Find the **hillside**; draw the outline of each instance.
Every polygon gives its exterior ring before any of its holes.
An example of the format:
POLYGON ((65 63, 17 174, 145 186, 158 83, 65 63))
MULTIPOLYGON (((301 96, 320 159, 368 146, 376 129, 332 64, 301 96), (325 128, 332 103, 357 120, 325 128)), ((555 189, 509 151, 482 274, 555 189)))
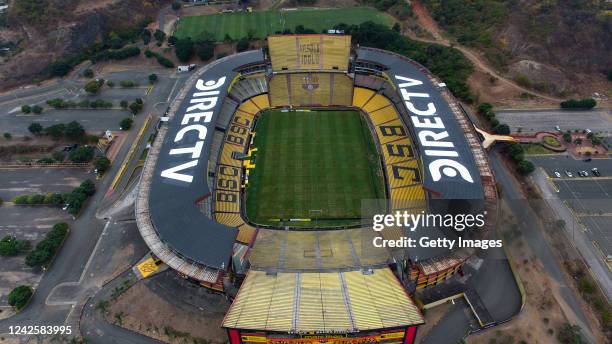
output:
POLYGON ((479 49, 494 67, 510 75, 520 84, 537 90, 564 95, 570 92, 582 91, 577 87, 590 81, 586 74, 603 80, 612 65, 612 57, 610 53, 612 46, 612 4, 602 0, 421 0, 429 12, 442 28, 461 44, 479 49))
POLYGON ((93 45, 103 40, 112 34, 124 35, 135 26, 146 18, 154 18, 161 7, 169 2, 169 0, 102 0, 94 2, 86 0, 13 0, 8 12, 0 21, 0 47, 10 47, 9 51, 0 56, 0 85, 5 89, 24 83, 30 83, 39 79, 48 72, 50 64, 54 61, 67 58, 74 58, 93 45))

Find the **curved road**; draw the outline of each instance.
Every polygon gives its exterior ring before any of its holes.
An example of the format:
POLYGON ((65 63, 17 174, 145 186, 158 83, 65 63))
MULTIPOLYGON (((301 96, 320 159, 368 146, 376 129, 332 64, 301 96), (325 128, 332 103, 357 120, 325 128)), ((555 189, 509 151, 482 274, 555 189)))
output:
POLYGON ((416 16, 421 27, 431 34, 434 38, 433 40, 417 37, 412 34, 408 35, 411 39, 427 43, 439 44, 445 46, 454 48, 462 52, 478 69, 495 77, 509 86, 526 93, 548 100, 555 102, 560 102, 564 99, 557 98, 525 88, 517 84, 513 81, 503 76, 492 68, 476 53, 470 49, 462 45, 455 42, 451 42, 442 35, 441 30, 433 18, 429 14, 426 8, 417 0, 411 0, 413 12, 416 16))

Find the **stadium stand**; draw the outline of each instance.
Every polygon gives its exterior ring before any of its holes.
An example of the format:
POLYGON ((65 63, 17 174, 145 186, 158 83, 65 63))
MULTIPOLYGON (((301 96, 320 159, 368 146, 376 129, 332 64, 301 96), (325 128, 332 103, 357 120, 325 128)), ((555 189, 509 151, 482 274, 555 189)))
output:
POLYGON ((351 36, 333 35, 282 35, 268 37, 268 43, 271 59, 273 72, 315 71, 331 71, 346 72, 348 69, 351 36))
POLYGON ((352 101, 353 88, 352 79, 346 75, 334 73, 294 73, 292 74, 280 74, 272 76, 270 82, 270 102, 273 107, 298 106, 350 106, 352 101))
MULTIPOLYGON (((423 323, 423 317, 389 268, 386 267, 365 272, 361 271, 335 272, 289 272, 269 274, 264 271, 250 270, 239 292, 223 322, 223 328, 243 330, 264 330, 272 332, 305 333, 309 332, 326 333, 354 333, 359 331, 378 330, 386 328, 403 328, 423 323)), ((403 332, 400 338, 392 338, 396 341, 402 342, 403 332)), ((375 342, 387 342, 381 337, 375 342)))

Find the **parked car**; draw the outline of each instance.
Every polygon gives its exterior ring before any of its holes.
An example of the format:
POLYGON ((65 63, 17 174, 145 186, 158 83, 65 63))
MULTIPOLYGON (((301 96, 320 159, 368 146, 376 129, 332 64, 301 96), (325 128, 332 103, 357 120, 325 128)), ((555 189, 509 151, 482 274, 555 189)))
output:
POLYGON ((587 162, 588 162, 592 161, 592 158, 588 158, 582 161, 587 162))
POLYGON ((580 171, 579 174, 581 177, 588 177, 589 175, 587 171, 580 171))
POLYGON ((559 132, 561 132, 561 130, 560 126, 556 125, 558 126, 555 126, 555 130, 559 132))
POLYGON ((554 171, 554 173, 555 177, 560 178, 561 178, 561 174, 557 171, 554 171))
POLYGON ((573 176, 572 172, 568 170, 566 170, 565 173, 568 177, 572 178, 573 176))
POLYGON ((602 175, 601 174, 597 168, 593 168, 592 170, 591 168, 591 171, 593 175, 598 177, 602 175))

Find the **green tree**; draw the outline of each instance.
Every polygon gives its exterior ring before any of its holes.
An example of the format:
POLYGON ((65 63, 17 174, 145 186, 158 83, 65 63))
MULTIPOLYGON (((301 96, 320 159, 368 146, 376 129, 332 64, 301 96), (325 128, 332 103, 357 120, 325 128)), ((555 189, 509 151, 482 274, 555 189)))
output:
POLYGON ((70 121, 66 126, 64 130, 64 134, 66 138, 76 141, 80 141, 84 138, 85 134, 85 130, 81 124, 76 121, 70 121))
POLYGON ((131 118, 127 117, 123 119, 122 119, 119 124, 120 125, 120 129, 126 131, 130 129, 132 127, 133 121, 131 118))
POLYGON ((181 7, 181 3, 178 1, 173 1, 172 4, 172 9, 176 11, 178 11, 181 7))
POLYGON ((90 146, 81 146, 71 151, 68 156, 68 159, 76 163, 83 163, 88 162, 92 160, 94 156, 94 148, 90 146))
POLYGON ((134 102, 129 105, 129 108, 133 115, 135 115, 139 113, 142 109, 143 108, 143 104, 142 103, 134 102))
POLYGON ((3 135, 6 140, 8 140, 12 139, 12 134, 8 133, 10 132, 5 132, 3 135))
POLYGON ((88 68, 83 71, 83 76, 87 78, 93 78, 94 74, 93 70, 90 68, 88 68))
POLYGON ((84 90, 88 93, 93 94, 95 94, 99 92, 102 86, 101 83, 96 80, 91 80, 84 86, 84 90))
POLYGON ((31 113, 31 107, 28 105, 22 105, 21 108, 22 113, 28 114, 31 113))
POLYGON ((56 124, 45 128, 43 131, 46 134, 52 137, 52 139, 57 140, 61 139, 63 137, 65 128, 66 127, 64 124, 60 123, 61 124, 56 124))
POLYGON ((20 285, 11 291, 8 296, 8 304, 12 306, 17 310, 20 310, 27 305, 29 301, 33 294, 33 290, 30 286, 26 285, 20 285))
POLYGON ((148 78, 150 84, 154 84, 157 80, 158 78, 157 74, 153 73, 149 75, 148 78))
POLYGON ((238 42, 236 48, 238 52, 242 52, 245 51, 249 49, 250 42, 248 38, 246 37, 242 37, 238 42))
POLYGON ((572 139, 571 133, 569 131, 564 133, 563 134, 563 138, 566 143, 571 143, 572 139))
POLYGON ((129 104, 127 100, 121 100, 120 103, 121 108, 126 109, 127 109, 129 104))
POLYGON ((162 31, 158 29, 156 29, 153 35, 157 42, 161 43, 165 40, 166 34, 162 31))
POLYGON ((31 109, 33 113, 37 114, 41 114, 43 110, 43 108, 42 107, 38 105, 34 105, 31 109))
POLYGON ((152 35, 150 30, 146 29, 144 29, 141 34, 141 38, 144 44, 147 45, 150 43, 152 35))
MULTIPOLYGON (((95 192, 95 182, 94 184, 91 180, 87 179, 81 183, 79 187, 81 189, 78 191, 82 191, 86 196, 92 196, 95 192)), ((110 165, 110 160, 109 163, 110 165)))
POLYGON ((193 41, 189 38, 180 39, 176 42, 175 47, 175 54, 178 59, 183 62, 189 61, 193 55, 195 51, 193 41))
POLYGON ((18 240, 15 236, 9 235, 5 235, 0 241, 0 256, 15 256, 30 249, 31 243, 27 240, 18 240))
POLYGON ((196 55, 203 61, 205 61, 209 60, 214 57, 214 54, 215 46, 214 42, 208 41, 201 41, 197 43, 196 43, 195 47, 196 51, 196 55))
POLYGON ((97 171, 102 174, 103 173, 107 171, 111 164, 111 161, 106 157, 101 157, 97 159, 96 159, 94 163, 94 166, 97 171))
POLYGON ((503 135, 509 135, 510 133, 510 129, 508 125, 503 123, 502 123, 500 124, 499 124, 494 127, 494 131, 498 134, 503 135))
POLYGON ((524 149, 522 145, 518 143, 513 143, 509 144, 506 150, 509 156, 516 162, 523 160, 524 154, 524 149))
POLYGON ((534 164, 527 160, 522 160, 518 162, 517 166, 517 170, 520 174, 525 175, 526 175, 534 171, 535 169, 534 164))

